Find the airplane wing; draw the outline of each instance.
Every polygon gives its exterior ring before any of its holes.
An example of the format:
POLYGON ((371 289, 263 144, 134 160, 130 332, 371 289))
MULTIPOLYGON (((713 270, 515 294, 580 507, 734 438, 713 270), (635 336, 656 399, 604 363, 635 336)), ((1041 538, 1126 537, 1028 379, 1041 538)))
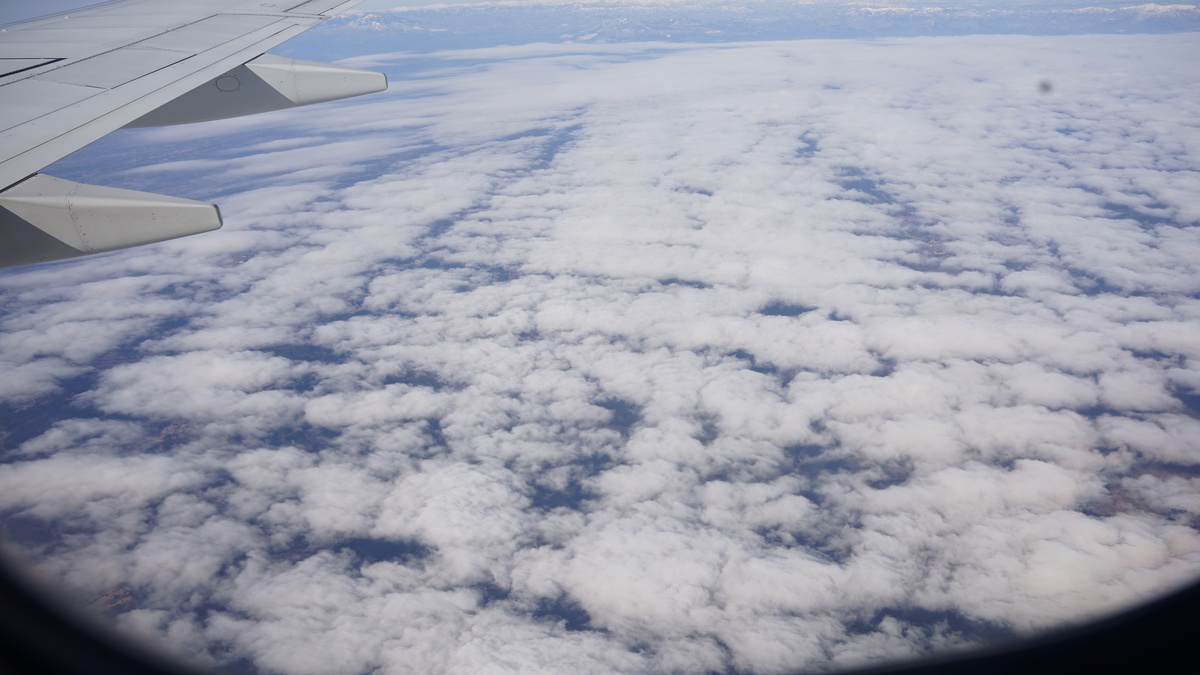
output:
POLYGON ((381 73, 266 55, 267 50, 354 5, 362 0, 117 0, 71 12, 0 27, 0 267, 55 260, 161 241, 219 228, 222 223, 216 205, 161 195, 82 184, 36 173, 43 167, 119 128, 186 123, 237 116, 354 96, 387 89, 386 77, 381 73))

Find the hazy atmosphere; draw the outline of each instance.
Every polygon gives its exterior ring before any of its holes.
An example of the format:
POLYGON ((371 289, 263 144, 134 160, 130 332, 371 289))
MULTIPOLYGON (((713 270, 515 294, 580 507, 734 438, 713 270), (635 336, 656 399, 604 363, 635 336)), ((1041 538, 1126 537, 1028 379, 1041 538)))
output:
POLYGON ((1190 5, 1064 4, 1031 17, 1016 2, 974 8, 974 18, 892 5, 505 3, 345 13, 273 51, 387 72, 390 90, 362 98, 218 122, 116 133, 46 169, 52 176, 218 202, 226 223, 218 232, 85 259, 0 271, 0 520, 10 548, 46 579, 129 633, 194 661, 243 673, 775 673, 830 670, 976 645, 1102 616, 1200 576, 1200 102, 1200 10, 1190 5))

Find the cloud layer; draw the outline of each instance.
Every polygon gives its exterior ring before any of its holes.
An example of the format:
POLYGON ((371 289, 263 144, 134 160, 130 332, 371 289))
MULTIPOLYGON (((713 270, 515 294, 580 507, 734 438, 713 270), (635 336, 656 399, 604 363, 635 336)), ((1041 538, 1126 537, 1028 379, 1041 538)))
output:
POLYGON ((1200 572, 1197 493, 1200 283, 1199 119, 1195 39, 1178 37, 947 38, 719 45, 541 45, 357 59, 353 64, 390 71, 392 90, 368 99, 192 127, 122 133, 59 168, 99 183, 99 155, 156 143, 163 160, 125 169, 105 183, 219 199, 228 223, 222 232, 84 260, 3 272, 0 392, 7 422, 0 500, 13 544, 44 574, 107 612, 119 626, 197 660, 289 673, 780 672, 912 656, 1087 619, 1172 588, 1200 572))

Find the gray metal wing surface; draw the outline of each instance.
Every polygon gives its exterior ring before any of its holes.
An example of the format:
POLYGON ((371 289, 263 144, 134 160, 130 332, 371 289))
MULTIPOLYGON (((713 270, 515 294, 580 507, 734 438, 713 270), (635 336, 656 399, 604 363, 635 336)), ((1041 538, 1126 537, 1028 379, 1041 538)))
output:
POLYGON ((67 258, 154 242, 218 228, 221 223, 216 205, 147 193, 75 183, 37 173, 47 165, 117 129, 128 126, 158 126, 230 117, 353 96, 386 89, 386 79, 381 73, 273 56, 264 52, 362 0, 186 0, 118 0, 75 11, 0 27, 0 267, 67 258))

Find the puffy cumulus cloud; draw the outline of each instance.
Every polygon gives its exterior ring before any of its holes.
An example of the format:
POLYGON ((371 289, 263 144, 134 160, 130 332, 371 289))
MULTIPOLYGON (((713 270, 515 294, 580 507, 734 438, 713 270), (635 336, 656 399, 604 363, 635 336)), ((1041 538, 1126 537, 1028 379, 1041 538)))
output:
POLYGON ((40 570, 112 616, 124 629, 206 663, 242 662, 280 673, 779 672, 908 657, 1095 617, 1168 589, 1200 572, 1195 466, 1200 393, 1197 80, 1195 39, 1185 36, 996 37, 723 45, 538 45, 361 59, 393 73, 386 95, 189 128, 133 131, 107 140, 106 155, 128 144, 164 143, 172 160, 116 174, 130 186, 221 198, 228 225, 221 232, 74 262, 4 271, 0 344, 6 461, 0 468, 0 504, 11 540, 40 570))

